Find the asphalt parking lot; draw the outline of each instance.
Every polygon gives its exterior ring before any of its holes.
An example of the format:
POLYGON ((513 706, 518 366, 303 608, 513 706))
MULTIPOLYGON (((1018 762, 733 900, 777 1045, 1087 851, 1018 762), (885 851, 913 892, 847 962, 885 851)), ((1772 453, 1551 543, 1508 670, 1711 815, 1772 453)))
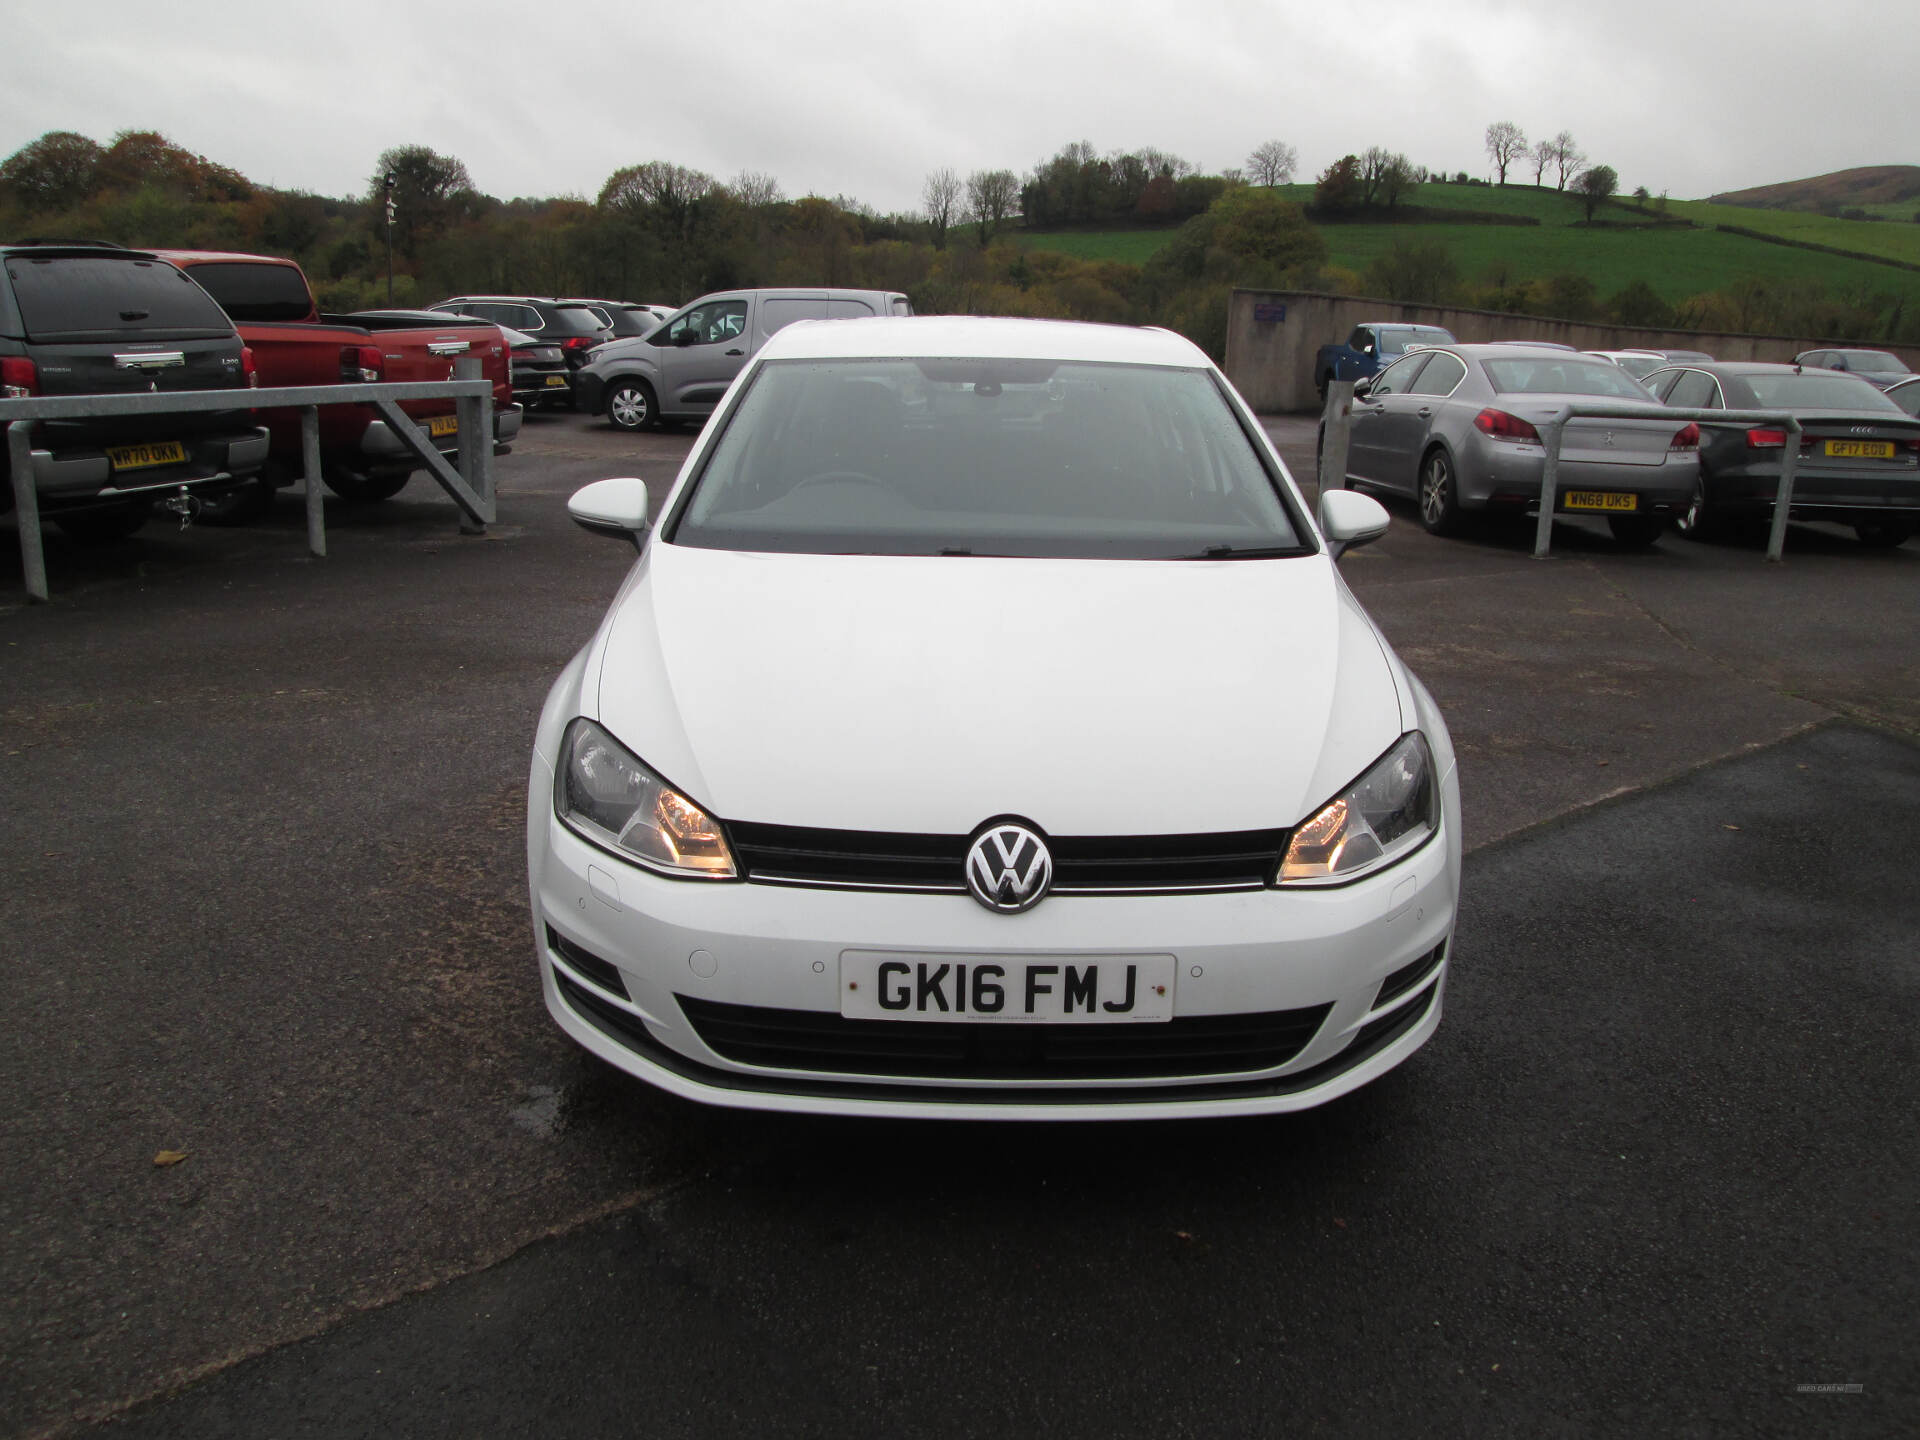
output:
MULTIPOLYGON (((8 1434, 572 1433, 615 1426, 660 1434, 1373 1433, 1393 1424, 1482 1433, 1892 1434, 1920 1430, 1910 1331, 1915 1306, 1914 854, 1920 853, 1920 544, 1872 553, 1838 530, 1793 526, 1784 566, 1733 544, 1616 552, 1599 523, 1559 526, 1554 561, 1531 561, 1525 534, 1431 540, 1403 508, 1389 537, 1342 562, 1351 585, 1443 704, 1461 753, 1469 859, 1447 1020, 1421 1055, 1373 1087, 1304 1116, 1182 1127, 870 1126, 708 1112, 630 1084, 576 1052, 544 1017, 529 952, 521 815, 532 722, 551 676, 593 629, 631 554, 566 522, 563 497, 588 479, 639 472, 663 492, 691 435, 622 436, 579 416, 534 417, 500 470, 500 524, 475 539, 427 481, 378 508, 329 507, 330 559, 306 558, 297 495, 250 530, 163 529, 97 553, 48 540, 53 606, 25 607, 11 525, 0 522, 0 754, 12 1003, 0 1194, 0 1424, 8 1434)), ((1312 421, 1270 424, 1298 474, 1311 474, 1312 421)))

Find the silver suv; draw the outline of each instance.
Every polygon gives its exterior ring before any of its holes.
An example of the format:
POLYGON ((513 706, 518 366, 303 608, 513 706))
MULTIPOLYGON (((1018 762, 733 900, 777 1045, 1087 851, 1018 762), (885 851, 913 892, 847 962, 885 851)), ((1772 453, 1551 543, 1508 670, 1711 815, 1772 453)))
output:
POLYGON ((795 321, 913 314, 906 295, 895 292, 843 289, 763 289, 715 292, 688 304, 648 335, 599 345, 575 376, 575 408, 594 414, 605 414, 615 428, 631 431, 653 428, 662 420, 702 418, 711 413, 733 379, 771 335, 795 321))

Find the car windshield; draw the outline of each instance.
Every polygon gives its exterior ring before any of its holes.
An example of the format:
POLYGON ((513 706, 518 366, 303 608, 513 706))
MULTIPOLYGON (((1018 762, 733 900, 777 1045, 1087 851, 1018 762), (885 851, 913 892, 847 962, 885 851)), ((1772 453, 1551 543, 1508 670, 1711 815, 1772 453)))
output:
POLYGON ((1618 358, 1617 365, 1638 380, 1642 379, 1656 369, 1663 367, 1666 362, 1662 357, 1625 355, 1618 358))
POLYGON ((678 545, 751 551, 1136 559, 1262 558, 1309 553, 1277 485, 1214 378, 1204 370, 1022 359, 772 361, 759 370, 712 450, 668 539, 678 545))
POLYGON ((209 294, 172 265, 161 261, 106 257, 14 255, 5 264, 27 333, 39 339, 134 339, 153 331, 175 338, 209 338, 233 335, 232 323, 209 294))
POLYGON ((1783 372, 1768 374, 1747 374, 1741 377, 1754 394, 1757 404, 1763 408, 1899 411, 1900 407, 1869 383, 1841 374, 1811 372, 1798 374, 1783 372))
POLYGON ((1390 354, 1402 353, 1410 347, 1426 346, 1450 343, 1451 337, 1444 331, 1436 329, 1383 329, 1380 333, 1381 353, 1390 354))
POLYGON ((557 333, 571 335, 602 333, 606 328, 593 310, 585 305, 554 305, 548 312, 549 320, 546 328, 557 333))
POLYGON ((611 306, 608 311, 614 335, 620 339, 644 335, 657 326, 658 322, 651 312, 642 307, 634 306, 611 306))
POLYGON ((1883 374, 1909 374, 1909 367, 1891 355, 1883 352, 1851 350, 1840 352, 1851 371, 1857 372, 1883 374))
POLYGON ((1487 359, 1481 363, 1495 391, 1503 393, 1578 395, 1652 403, 1649 393, 1619 367, 1604 361, 1584 360, 1571 355, 1545 355, 1537 359, 1487 359))

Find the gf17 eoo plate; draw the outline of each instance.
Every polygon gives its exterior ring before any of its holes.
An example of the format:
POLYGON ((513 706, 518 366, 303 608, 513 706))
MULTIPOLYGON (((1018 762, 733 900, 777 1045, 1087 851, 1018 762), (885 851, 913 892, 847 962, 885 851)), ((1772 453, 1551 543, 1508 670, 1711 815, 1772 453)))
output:
POLYGON ((840 1010, 843 1018, 1000 1023, 1094 1023, 1163 1022, 1173 1018, 1175 957, 1171 955, 1093 955, 1011 956, 988 953, 903 953, 850 950, 842 953, 840 963, 840 1010))

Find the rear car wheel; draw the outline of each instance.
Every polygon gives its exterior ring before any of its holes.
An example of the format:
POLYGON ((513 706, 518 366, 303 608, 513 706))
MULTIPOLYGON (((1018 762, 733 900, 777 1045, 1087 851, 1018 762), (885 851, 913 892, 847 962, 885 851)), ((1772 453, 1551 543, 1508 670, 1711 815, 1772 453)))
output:
POLYGON ((324 472, 325 484, 341 499, 355 503, 372 503, 387 500, 398 494, 406 485, 411 477, 411 472, 367 476, 348 471, 331 469, 324 472))
POLYGON ((618 430, 634 432, 656 428, 658 424, 657 408, 653 392, 643 380, 624 379, 615 382, 608 388, 605 399, 607 419, 618 430))
POLYGON ((1895 548, 1903 544, 1916 533, 1916 523, 1908 520, 1893 519, 1859 523, 1853 526, 1856 535, 1861 544, 1873 548, 1895 548))
POLYGON ((62 531, 72 540, 83 545, 112 543, 129 537, 138 531, 148 520, 152 507, 151 499, 64 513, 54 516, 62 531))
POLYGON ((1447 452, 1441 449, 1433 449, 1423 460, 1419 474, 1418 495, 1422 524, 1429 533, 1442 536, 1456 533, 1460 527, 1461 516, 1452 461, 1447 452))
POLYGON ((1608 526, 1617 544, 1624 548, 1643 549, 1652 546, 1666 529, 1666 521, 1660 517, 1632 515, 1608 516, 1608 526))

